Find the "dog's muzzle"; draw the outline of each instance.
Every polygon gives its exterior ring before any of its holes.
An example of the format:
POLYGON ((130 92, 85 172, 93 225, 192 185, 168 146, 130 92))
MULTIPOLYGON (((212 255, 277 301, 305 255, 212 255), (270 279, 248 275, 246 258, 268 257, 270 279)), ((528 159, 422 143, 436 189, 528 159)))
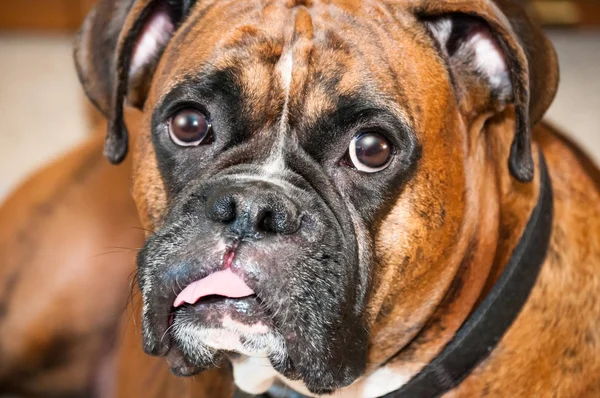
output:
POLYGON ((352 383, 364 371, 367 338, 362 315, 365 279, 358 264, 357 241, 350 215, 338 196, 320 194, 308 183, 296 176, 294 182, 243 174, 225 174, 197 184, 174 197, 163 227, 149 239, 138 257, 139 280, 144 301, 143 314, 144 347, 149 354, 167 355, 173 373, 189 376, 212 366, 225 357, 240 355, 268 357, 276 370, 291 379, 302 379, 312 392, 328 392, 352 383))

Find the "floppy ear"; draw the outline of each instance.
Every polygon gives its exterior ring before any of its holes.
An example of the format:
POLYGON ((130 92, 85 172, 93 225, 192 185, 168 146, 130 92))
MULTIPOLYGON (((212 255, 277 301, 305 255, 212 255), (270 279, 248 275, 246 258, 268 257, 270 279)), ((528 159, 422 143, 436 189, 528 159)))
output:
POLYGON ((553 100, 558 84, 558 65, 554 49, 539 27, 528 17, 523 8, 511 0, 448 0, 444 1, 417 1, 413 12, 422 19, 437 42, 443 57, 447 60, 458 100, 471 101, 475 112, 477 106, 500 107, 507 103, 514 103, 516 115, 516 129, 509 157, 509 171, 520 183, 533 180, 534 168, 531 152, 531 127, 539 121, 553 100))
POLYGON ((123 116, 124 100, 134 106, 142 109, 153 73, 163 52, 178 26, 189 12, 195 1, 191 0, 100 0, 86 19, 77 36, 74 55, 79 78, 87 95, 94 104, 109 120, 104 152, 111 163, 118 164, 125 158, 128 147, 128 135, 123 116))

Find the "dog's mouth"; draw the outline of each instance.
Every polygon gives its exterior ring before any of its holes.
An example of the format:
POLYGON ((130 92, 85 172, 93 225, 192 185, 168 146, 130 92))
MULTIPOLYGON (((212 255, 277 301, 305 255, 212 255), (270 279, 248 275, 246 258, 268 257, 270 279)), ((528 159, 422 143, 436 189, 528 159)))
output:
POLYGON ((210 297, 235 298, 243 298, 255 295, 254 291, 244 282, 242 278, 237 275, 228 267, 223 270, 215 272, 203 278, 193 282, 182 290, 177 296, 173 304, 176 309, 185 303, 194 305, 202 299, 210 297))
MULTIPOLYGON (((329 275, 314 258, 301 258, 306 262, 294 261, 299 251, 287 241, 279 242, 278 250, 265 250, 259 245, 230 245, 220 241, 202 257, 202 265, 197 263, 179 268, 165 269, 163 276, 172 281, 164 290, 153 289, 149 296, 156 304, 145 314, 145 342, 159 341, 164 351, 153 355, 165 355, 172 373, 182 376, 189 376, 227 361, 243 361, 250 357, 267 359, 276 372, 291 380, 302 380, 316 390, 329 391, 339 385, 345 385, 354 380, 358 372, 342 374, 343 380, 324 380, 320 375, 326 373, 335 359, 327 353, 332 345, 328 337, 337 330, 326 330, 331 319, 342 325, 336 318, 341 312, 337 301, 326 295, 331 291, 331 283, 316 275, 329 275), (316 284, 315 291, 324 292, 323 300, 306 292, 316 284), (292 272, 293 267, 280 267, 280 264, 298 264, 304 273, 292 272), (315 365, 323 368, 316 377, 315 365), (179 285, 177 276, 185 283, 179 285), (322 311, 323 305, 331 306, 322 311), (185 271, 189 275, 182 277, 185 271)), ((351 352, 360 352, 363 340, 344 337, 345 341, 352 341, 351 352)))
POLYGON ((256 294, 240 276, 233 272, 231 267, 233 262, 238 244, 237 239, 225 252, 223 256, 223 269, 212 273, 202 278, 191 283, 187 286, 177 295, 173 304, 173 308, 178 308, 185 303, 194 305, 203 299, 212 296, 227 298, 245 298, 256 294))
POLYGON ((224 260, 225 269, 214 272, 186 286, 176 297, 173 303, 173 315, 170 321, 171 325, 178 316, 185 318, 187 323, 196 323, 198 327, 207 328, 227 328, 240 329, 248 329, 252 328, 265 332, 267 331, 268 316, 262 307, 261 303, 253 289, 249 287, 243 279, 233 271, 230 265, 233 255, 226 252, 224 260))
POLYGON ((223 256, 222 269, 214 272, 187 285, 176 297, 173 303, 173 314, 169 322, 169 327, 173 326, 175 340, 184 345, 195 342, 204 344, 212 349, 234 353, 252 355, 257 348, 265 356, 267 347, 263 344, 257 344, 256 339, 264 340, 261 336, 271 335, 273 331, 272 320, 255 292, 246 282, 232 267, 233 261, 237 247, 237 241, 225 251, 223 256), (254 342, 249 345, 249 340, 254 342))

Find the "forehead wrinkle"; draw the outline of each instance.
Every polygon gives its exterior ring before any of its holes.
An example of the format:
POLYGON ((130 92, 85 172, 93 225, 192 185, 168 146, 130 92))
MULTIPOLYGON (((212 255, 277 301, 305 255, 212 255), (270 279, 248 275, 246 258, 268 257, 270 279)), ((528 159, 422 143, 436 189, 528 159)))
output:
POLYGON ((312 17, 307 8, 303 7, 296 7, 293 16, 293 26, 292 30, 284 33, 284 51, 278 63, 277 67, 284 90, 289 93, 299 91, 305 82, 312 51, 313 47, 314 29, 312 17))
MULTIPOLYGON (((407 62, 401 57, 402 49, 394 46, 396 40, 406 29, 406 25, 403 21, 400 26, 388 27, 383 25, 395 25, 397 21, 384 10, 379 9, 376 20, 359 20, 341 10, 327 13, 328 18, 319 18, 319 29, 315 33, 315 52, 309 78, 310 82, 302 106, 295 112, 302 122, 300 130, 308 134, 312 131, 324 134, 329 130, 311 128, 320 124, 323 119, 342 111, 340 107, 343 97, 361 98, 373 108, 384 110, 392 114, 409 130, 414 130, 413 113, 403 108, 407 103, 403 82, 406 78, 402 65, 407 62), (394 38, 387 37, 387 29, 395 29, 394 38), (365 43, 364 37, 370 37, 369 41, 365 43), (391 52, 396 57, 390 57, 391 52), (337 32, 344 32, 343 36, 337 32)), ((302 143, 311 141, 308 137, 302 137, 302 143)))
MULTIPOLYGON (((416 72, 406 67, 412 64, 411 60, 402 55, 406 53, 404 43, 408 42, 409 47, 415 40, 415 34, 411 19, 403 14, 399 16, 391 13, 383 2, 365 3, 364 10, 371 17, 358 19, 353 15, 342 12, 338 14, 336 20, 332 24, 338 28, 342 23, 346 28, 338 29, 344 32, 344 37, 337 35, 336 40, 345 44, 350 52, 349 57, 354 68, 346 68, 357 74, 359 78, 353 77, 351 73, 344 73, 339 92, 351 92, 357 89, 365 89, 377 95, 371 99, 380 101, 382 106, 388 107, 393 103, 396 112, 402 114, 404 119, 414 124, 413 115, 419 112, 411 111, 401 108, 407 105, 412 106, 414 101, 408 101, 405 85, 411 80, 407 73, 416 72), (363 37, 369 37, 368 46, 363 37), (357 87, 356 82, 361 82, 357 87)), ((334 36, 337 30, 333 30, 334 36)))
POLYGON ((239 84, 245 98, 239 98, 246 106, 245 111, 252 115, 253 110, 265 106, 270 110, 278 109, 279 94, 273 90, 272 78, 272 68, 283 51, 281 42, 268 35, 261 25, 245 19, 242 23, 229 30, 227 34, 221 36, 215 46, 215 50, 210 51, 206 56, 188 60, 189 67, 177 65, 178 69, 174 71, 165 71, 173 76, 167 79, 161 92, 167 92, 180 83, 184 83, 193 75, 195 79, 200 84, 210 70, 235 70, 239 84))
POLYGON ((311 14, 305 7, 298 7, 294 17, 294 27, 290 41, 287 45, 289 57, 285 59, 283 65, 288 67, 288 78, 284 82, 290 97, 291 107, 296 101, 296 97, 301 96, 304 91, 310 71, 314 46, 314 41, 315 35, 313 21, 311 14))
POLYGON ((181 27, 177 29, 174 36, 165 50, 164 55, 158 65, 156 75, 160 77, 159 84, 154 85, 162 92, 168 90, 181 81, 183 75, 195 75, 199 67, 208 63, 210 58, 215 58, 215 52, 219 52, 219 46, 222 33, 230 31, 230 25, 235 21, 242 21, 252 15, 252 10, 256 8, 256 1, 252 0, 242 1, 231 0, 227 1, 212 0, 214 1, 198 1, 181 27))

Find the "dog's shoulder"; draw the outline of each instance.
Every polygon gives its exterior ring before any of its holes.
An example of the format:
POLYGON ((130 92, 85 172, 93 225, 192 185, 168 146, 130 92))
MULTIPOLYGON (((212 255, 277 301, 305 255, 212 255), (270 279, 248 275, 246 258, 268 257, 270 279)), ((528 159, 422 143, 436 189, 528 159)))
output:
POLYGON ((590 158, 563 133, 548 124, 540 123, 534 130, 534 140, 544 153, 552 181, 554 205, 554 219, 550 245, 545 263, 527 304, 496 350, 450 395, 463 396, 551 396, 597 396, 600 380, 600 331, 597 326, 600 315, 600 298, 597 293, 600 282, 600 171, 590 158))
POLYGON ((131 173, 127 167, 116 168, 107 163, 102 156, 103 137, 96 135, 66 155, 34 174, 12 193, 0 207, 0 359, 0 392, 19 394, 25 392, 42 396, 89 392, 90 385, 89 376, 106 357, 113 340, 113 324, 120 319, 116 314, 125 306, 128 294, 128 277, 134 269, 135 249, 143 241, 143 231, 135 228, 139 223, 129 188, 131 173))

